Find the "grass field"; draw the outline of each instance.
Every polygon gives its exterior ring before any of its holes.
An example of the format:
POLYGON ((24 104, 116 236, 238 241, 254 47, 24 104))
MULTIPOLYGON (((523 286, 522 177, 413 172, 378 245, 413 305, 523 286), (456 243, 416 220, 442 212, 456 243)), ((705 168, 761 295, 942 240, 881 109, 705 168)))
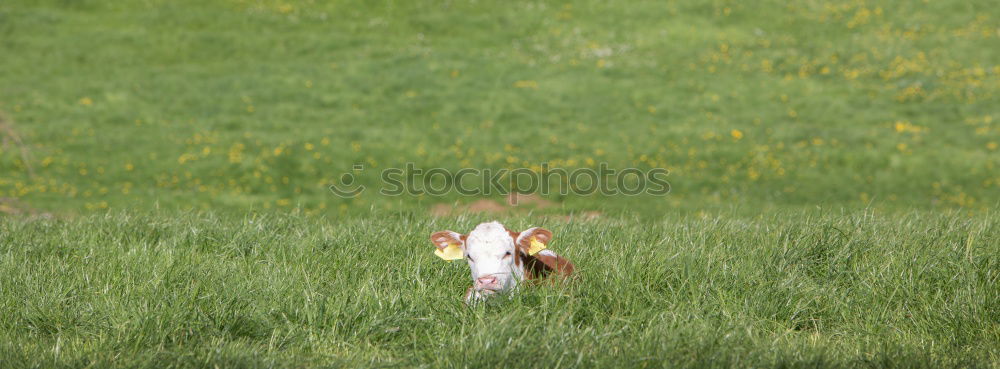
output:
POLYGON ((0 191, 40 209, 78 213, 104 209, 149 208, 233 210, 299 208, 309 213, 365 213, 371 208, 423 210, 434 203, 464 200, 455 195, 438 198, 385 198, 371 192, 352 200, 333 198, 325 188, 358 163, 367 166, 359 181, 375 188, 379 170, 412 162, 424 167, 535 167, 546 161, 554 167, 661 167, 671 170, 672 196, 602 199, 569 196, 557 200, 568 209, 630 210, 639 214, 658 214, 667 209, 699 210, 733 205, 790 207, 815 205, 985 209, 997 206, 1000 183, 1000 73, 997 22, 1000 12, 991 2, 941 1, 901 4, 864 1, 742 4, 737 2, 581 2, 577 3, 369 2, 321 4, 259 1, 33 1, 5 1, 1 9, 0 107, 28 142, 34 179, 17 149, 4 148, 0 191))
MULTIPOLYGON (((465 263, 445 263, 429 253, 426 235, 443 227, 472 228, 474 220, 462 217, 444 222, 403 215, 335 222, 287 216, 257 216, 233 221, 192 213, 183 217, 108 215, 65 221, 3 222, 0 275, 6 287, 0 290, 0 353, 6 366, 280 366, 570 367, 574 366, 679 367, 997 367, 1000 337, 1000 220, 971 220, 963 216, 911 214, 893 218, 870 214, 795 217, 791 214, 753 219, 669 217, 658 222, 609 221, 566 223, 541 221, 557 235, 553 248, 575 261, 582 272, 577 282, 561 287, 527 289, 512 298, 470 308, 460 301, 469 280, 465 263)), ((515 219, 508 224, 523 229, 529 223, 515 219)))
POLYGON ((3 0, 0 11, 0 367, 268 367, 382 366, 467 367, 1000 367, 1000 7, 989 1, 635 1, 491 2, 487 1, 3 0), (382 196, 380 171, 409 164, 422 168, 563 168, 668 169, 671 192, 664 196, 548 195, 517 208, 504 207, 502 195, 382 196), (467 230, 494 217, 517 229, 541 225, 556 232, 554 248, 578 264, 579 279, 566 286, 527 289, 510 299, 468 309, 459 300, 469 279, 465 265, 437 261, 426 236, 441 229, 467 230), (345 172, 369 190, 354 198, 335 197, 328 186, 343 185, 345 172))

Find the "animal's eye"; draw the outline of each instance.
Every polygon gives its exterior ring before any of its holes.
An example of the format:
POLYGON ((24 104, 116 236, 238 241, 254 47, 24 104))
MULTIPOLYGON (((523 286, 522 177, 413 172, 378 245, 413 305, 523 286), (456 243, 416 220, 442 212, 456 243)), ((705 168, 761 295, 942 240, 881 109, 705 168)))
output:
POLYGON ((507 251, 503 257, 505 258, 508 257, 509 257, 513 254, 509 251, 507 251))

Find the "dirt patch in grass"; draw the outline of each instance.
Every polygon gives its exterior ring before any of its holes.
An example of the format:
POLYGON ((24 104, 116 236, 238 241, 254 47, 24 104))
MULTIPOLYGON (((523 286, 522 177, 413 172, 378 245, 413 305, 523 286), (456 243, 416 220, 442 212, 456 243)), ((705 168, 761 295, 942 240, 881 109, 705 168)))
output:
POLYGON ((467 204, 451 203, 441 203, 433 205, 430 210, 431 214, 438 217, 451 216, 466 213, 471 213, 502 214, 510 212, 514 210, 496 201, 485 199, 480 199, 467 204))
POLYGON ((0 112, 0 145, 4 150, 8 150, 11 145, 16 146, 20 154, 22 163, 27 170, 30 177, 34 177, 34 170, 30 163, 30 152, 27 146, 22 139, 20 135, 15 129, 12 121, 2 112, 0 112))
POLYGON ((29 206, 23 202, 15 198, 4 197, 0 197, 0 216, 6 215, 9 216, 23 216, 32 217, 51 218, 53 214, 39 211, 29 206))
MULTIPOLYGON (((430 211, 432 216, 440 217, 453 216, 461 214, 485 214, 508 215, 527 213, 536 210, 541 210, 555 207, 559 205, 536 194, 522 194, 512 193, 507 196, 504 203, 488 199, 479 199, 466 204, 458 203, 439 203, 431 206, 430 211)), ((603 216, 602 212, 590 210, 562 215, 556 215, 551 218, 564 222, 599 219, 603 216)))

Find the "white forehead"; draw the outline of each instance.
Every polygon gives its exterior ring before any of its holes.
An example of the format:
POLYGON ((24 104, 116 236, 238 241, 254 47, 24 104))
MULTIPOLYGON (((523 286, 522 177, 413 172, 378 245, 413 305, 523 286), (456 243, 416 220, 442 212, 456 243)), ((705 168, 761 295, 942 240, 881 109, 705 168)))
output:
POLYGON ((473 231, 469 233, 466 243, 467 248, 470 253, 481 251, 499 251, 512 250, 514 245, 514 241, 504 226, 497 221, 479 224, 473 231))

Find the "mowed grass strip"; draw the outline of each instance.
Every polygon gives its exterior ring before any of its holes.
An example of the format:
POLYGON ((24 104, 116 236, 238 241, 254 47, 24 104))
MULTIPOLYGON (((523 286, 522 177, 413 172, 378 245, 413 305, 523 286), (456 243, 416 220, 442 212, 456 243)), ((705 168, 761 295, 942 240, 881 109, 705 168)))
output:
POLYGON ((528 287, 515 296, 474 307, 463 306, 461 296, 470 281, 465 263, 446 263, 434 257, 427 236, 438 229, 466 231, 485 218, 426 219, 399 214, 334 222, 310 217, 282 216, 223 217, 195 212, 182 217, 122 214, 63 220, 2 220, 0 227, 0 361, 7 368, 108 366, 151 367, 279 367, 362 366, 489 367, 647 366, 706 367, 998 367, 1000 335, 1000 221, 996 216, 917 213, 888 217, 871 213, 828 214, 804 213, 747 218, 738 216, 670 217, 653 223, 611 219, 567 224, 543 218, 507 220, 511 229, 543 224, 557 235, 551 247, 578 264, 579 277, 568 285, 528 287))

